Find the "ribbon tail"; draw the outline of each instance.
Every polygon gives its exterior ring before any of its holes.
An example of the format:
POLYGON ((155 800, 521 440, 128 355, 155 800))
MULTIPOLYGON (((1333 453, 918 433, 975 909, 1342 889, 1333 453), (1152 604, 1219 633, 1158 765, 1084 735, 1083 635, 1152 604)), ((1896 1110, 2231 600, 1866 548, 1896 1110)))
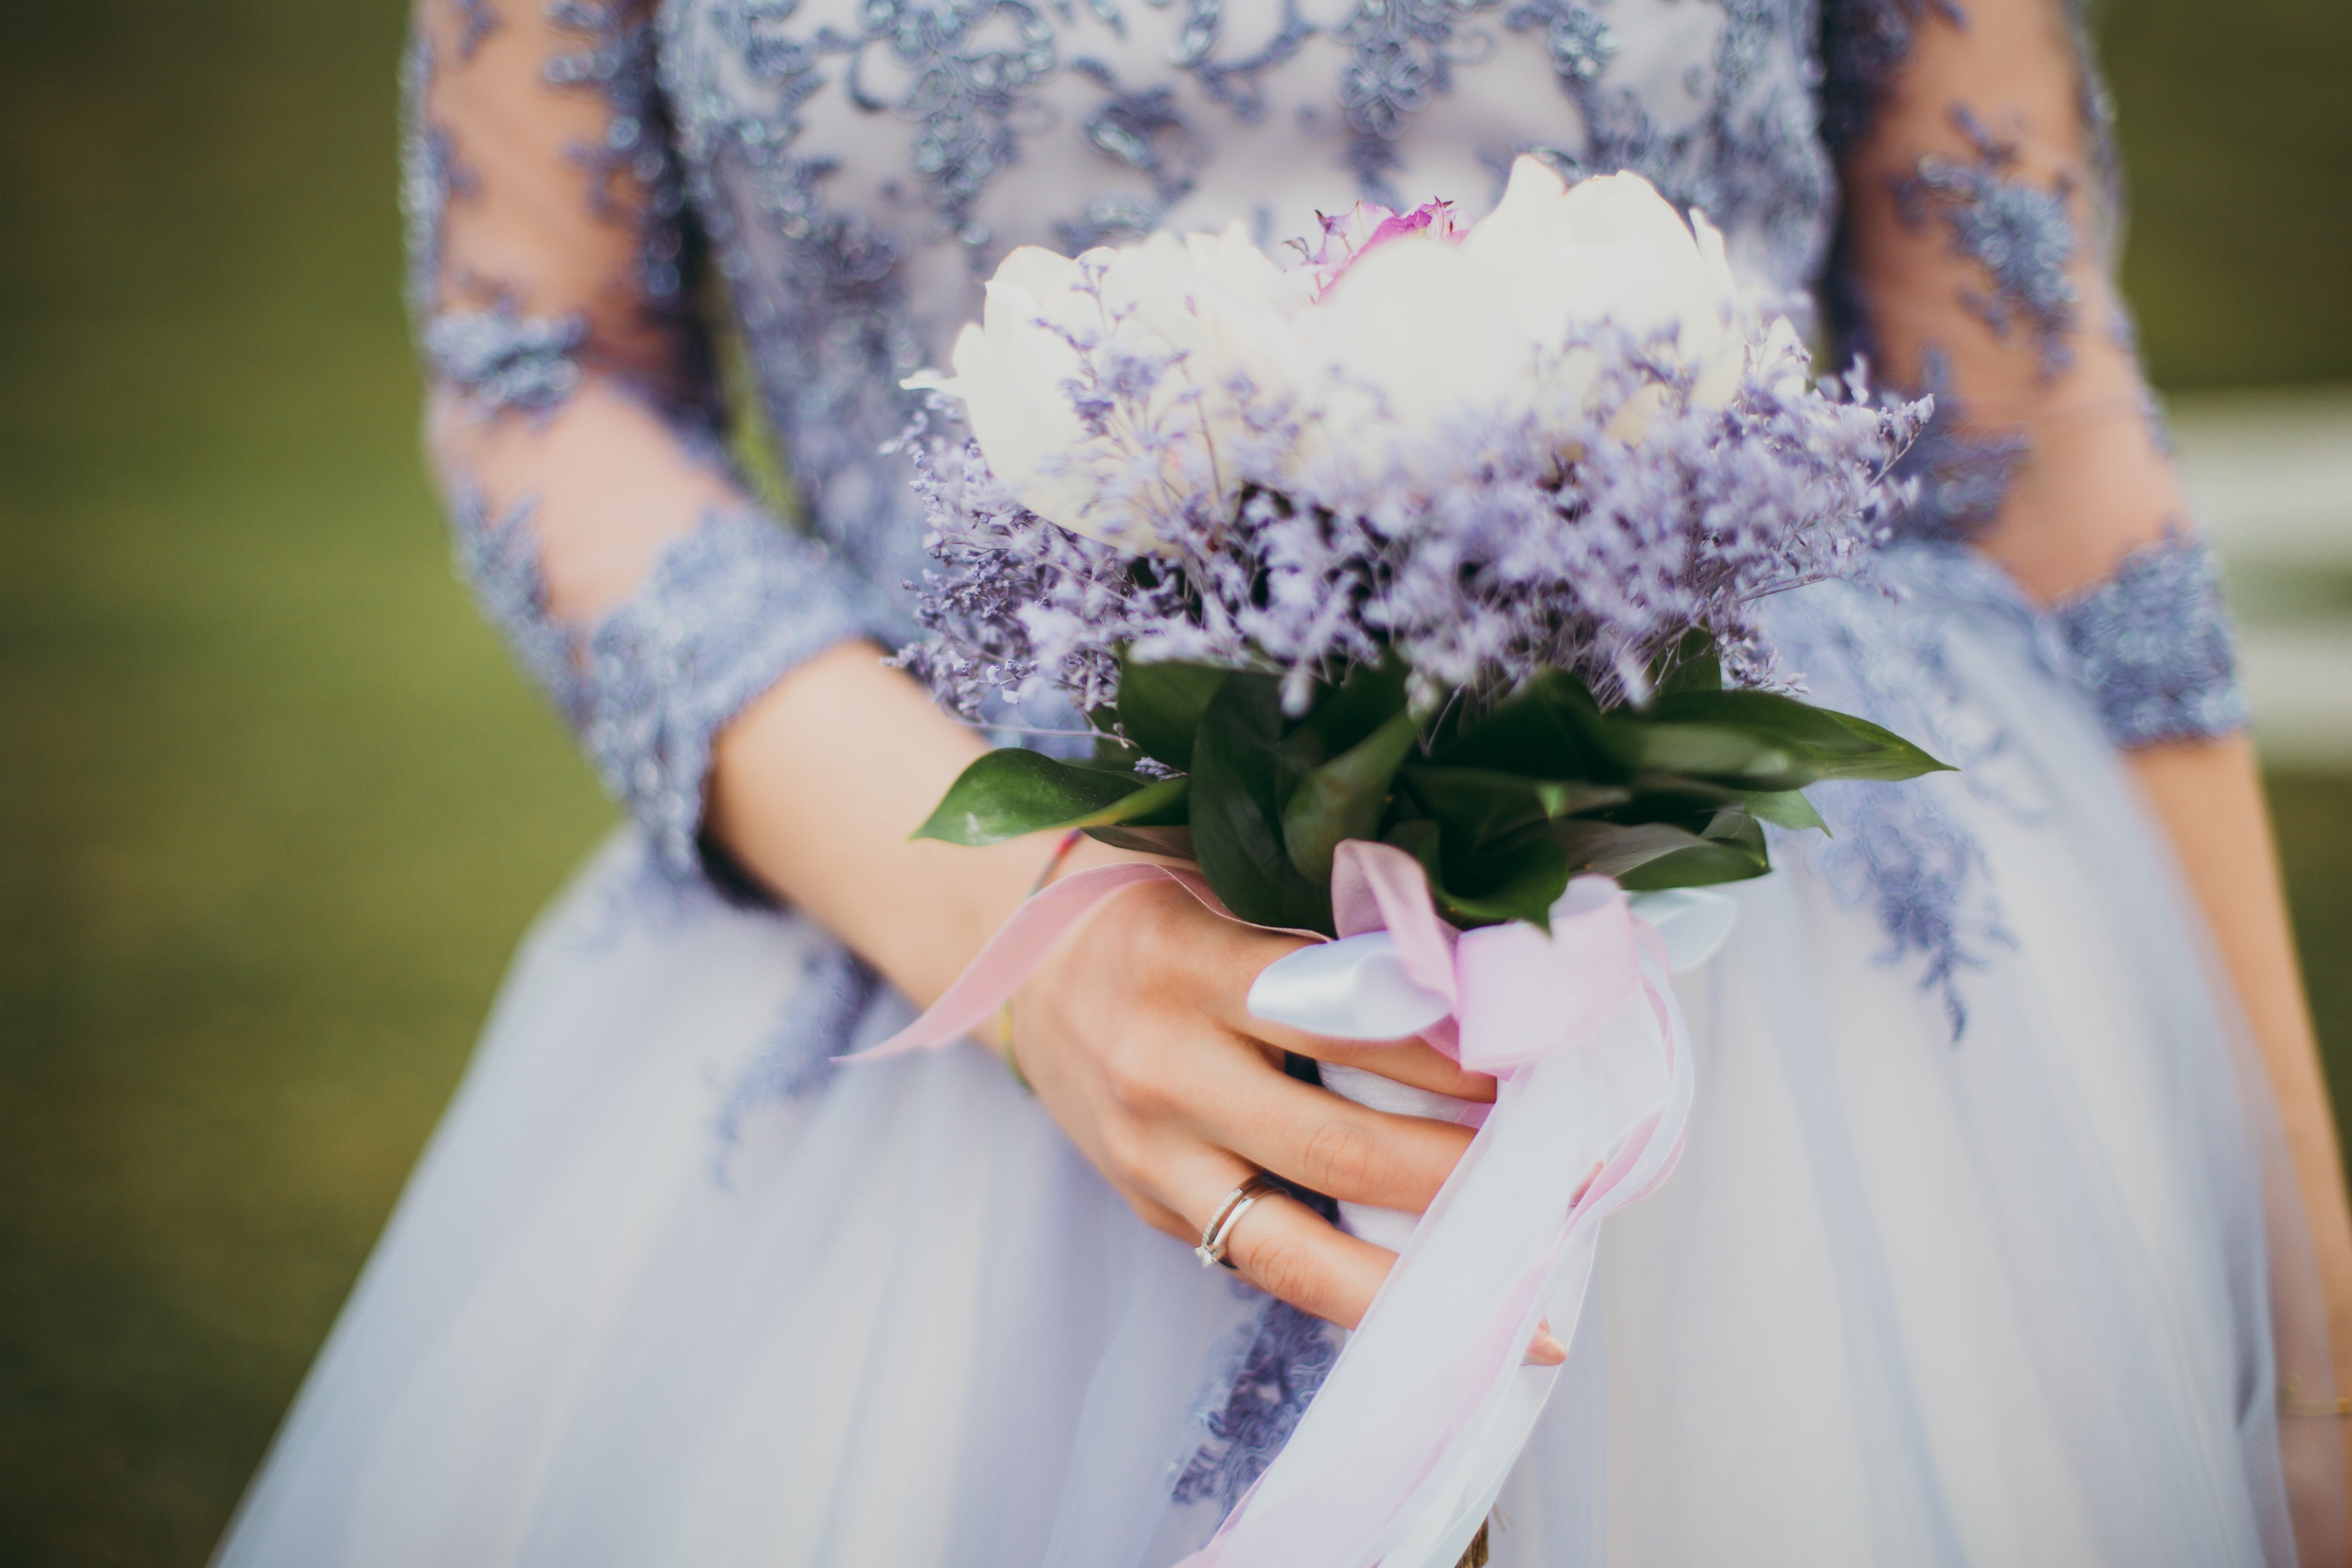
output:
MULTIPOLYGON (((1025 900, 940 997, 906 1027, 868 1049, 835 1058, 847 1063, 883 1059, 918 1049, 940 1047, 961 1042, 1008 1002, 1061 938, 1074 925, 1118 892, 1153 881, 1174 881, 1222 919, 1237 921, 1196 870, 1150 862, 1121 862, 1079 871, 1043 888, 1025 900)), ((1319 933, 1268 927, 1318 942, 1325 940, 1319 933)))
POLYGON ((1587 1293, 1601 1220, 1662 1182, 1678 1154, 1693 1099, 1693 1058, 1660 942, 1637 922, 1633 942, 1616 951, 1640 970, 1620 1009, 1563 1048, 1504 1071, 1494 1112, 1408 1242, 1378 1298, 1283 1452, 1188 1568, 1450 1568, 1492 1504, 1557 1381, 1557 1370, 1522 1365, 1524 1345, 1546 1314, 1557 1337, 1571 1342, 1587 1293))
POLYGON ((1695 1091, 1695 1068, 1687 1026, 1670 983, 1671 964, 1668 948, 1659 933, 1645 921, 1636 921, 1643 1001, 1655 1020, 1668 1073, 1666 1097, 1649 1126, 1641 1131, 1639 1158, 1623 1173, 1630 1189, 1611 1206, 1621 1206, 1648 1194, 1671 1175, 1682 1154, 1695 1091))
POLYGON ((956 1043, 963 1039, 1009 1001, 1064 933, 1107 900, 1129 888, 1153 881, 1187 879, 1157 864, 1134 861, 1082 870, 1050 885, 1027 900, 933 1005, 900 1031, 866 1050, 837 1058, 844 1061, 869 1061, 956 1043))
POLYGON ((1393 939, 1408 976, 1422 987, 1454 1002, 1456 995, 1454 949, 1458 933, 1437 916, 1422 864, 1400 848, 1365 840, 1349 839, 1339 845, 1333 864, 1332 889, 1336 930, 1342 938, 1374 930, 1386 930, 1393 939))

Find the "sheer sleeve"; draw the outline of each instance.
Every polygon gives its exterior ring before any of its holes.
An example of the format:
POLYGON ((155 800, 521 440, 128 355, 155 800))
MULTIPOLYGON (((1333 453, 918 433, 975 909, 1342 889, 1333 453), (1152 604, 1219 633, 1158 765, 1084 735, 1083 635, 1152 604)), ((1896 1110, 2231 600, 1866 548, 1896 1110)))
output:
POLYGON ((2113 281, 2122 203, 2108 110, 2074 0, 1828 0, 1823 11, 1824 126, 1839 162, 1844 202, 1828 300, 1842 353, 1861 352, 1885 378, 1937 397, 1937 420, 1908 461, 1921 489, 1909 525, 1921 534, 1974 543, 1999 560, 2047 610, 2052 646, 2121 746, 2215 736, 2244 723, 2231 639, 2210 552, 2191 531, 2154 401, 2140 374, 2130 319, 2113 281))
POLYGON ((887 623, 872 592, 821 547, 763 515, 727 464, 710 353, 697 323, 694 237, 656 79, 650 0, 418 0, 407 64, 404 205, 409 221, 410 299, 429 387, 425 444, 451 516, 460 569, 529 671, 574 727, 604 781, 646 827, 666 862, 681 870, 694 867, 712 735, 794 663, 887 623))

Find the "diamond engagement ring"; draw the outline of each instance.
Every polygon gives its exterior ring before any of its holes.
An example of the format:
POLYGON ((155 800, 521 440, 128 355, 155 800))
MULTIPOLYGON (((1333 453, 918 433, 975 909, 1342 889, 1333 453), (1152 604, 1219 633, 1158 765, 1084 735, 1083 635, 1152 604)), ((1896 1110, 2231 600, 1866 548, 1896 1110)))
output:
POLYGON ((1280 1184, 1263 1172, 1226 1194, 1204 1227, 1195 1251, 1203 1268, 1217 1264, 1230 1269, 1235 1267, 1226 1259, 1225 1253, 1234 1232, 1241 1218, 1261 1196, 1282 1190, 1280 1184))

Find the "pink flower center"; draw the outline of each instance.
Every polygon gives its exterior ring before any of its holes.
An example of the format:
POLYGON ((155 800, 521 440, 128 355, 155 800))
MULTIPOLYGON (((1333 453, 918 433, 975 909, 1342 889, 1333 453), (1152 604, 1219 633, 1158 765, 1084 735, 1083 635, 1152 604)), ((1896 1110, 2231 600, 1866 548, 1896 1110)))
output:
POLYGON ((1311 296, 1319 300, 1353 264, 1377 247, 1401 237, 1426 231, 1457 245, 1468 228, 1456 223, 1451 202, 1431 201, 1401 215, 1378 204, 1360 202, 1341 216, 1321 216, 1323 229, 1320 245, 1300 266, 1308 276, 1311 296))

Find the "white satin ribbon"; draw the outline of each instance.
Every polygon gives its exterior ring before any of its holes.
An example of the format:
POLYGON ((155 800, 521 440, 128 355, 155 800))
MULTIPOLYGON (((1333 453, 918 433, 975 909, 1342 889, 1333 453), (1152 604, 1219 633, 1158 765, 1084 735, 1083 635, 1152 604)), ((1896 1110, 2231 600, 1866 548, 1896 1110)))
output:
MULTIPOLYGON (((1467 1068, 1497 1079, 1495 1105, 1459 1112, 1480 1130, 1427 1212, 1396 1237, 1400 1259, 1283 1451, 1187 1568, 1452 1568, 1493 1503, 1559 1373, 1520 1360, 1540 1320, 1571 1342, 1591 1272, 1599 1221, 1663 1181, 1678 1153, 1694 1087, 1687 1037, 1668 981, 1670 965, 1700 960, 1729 930, 1731 901, 1711 894, 1680 894, 1639 914, 1612 880, 1579 877, 1552 912, 1549 934, 1520 922, 1460 932, 1436 918, 1420 865, 1392 847, 1349 840, 1335 860, 1333 900, 1339 941, 1385 933, 1334 957, 1284 959, 1299 967, 1270 987, 1273 1003, 1338 1026, 1319 1031, 1362 1039, 1416 1034, 1467 1068)), ((1034 895, 939 1001, 899 1033, 853 1061, 953 1045, 991 1016, 1073 921, 1126 888, 1172 879, 1231 919, 1196 871, 1128 862, 1080 872, 1034 895)), ((1402 1089, 1332 1068, 1326 1081, 1388 1109, 1402 1089)), ((1370 1228, 1379 1211, 1356 1210, 1353 1223, 1370 1228)))
POLYGON ((1654 1188, 1677 1156, 1694 1088, 1688 1043, 1667 973, 1705 962, 1728 933, 1737 905, 1720 893, 1644 894, 1641 910, 1605 879, 1579 879, 1554 910, 1551 934, 1524 924, 1455 934, 1436 921, 1418 870, 1395 851, 1348 844, 1334 883, 1343 938, 1269 965, 1250 994, 1254 1014, 1336 1037, 1382 1040, 1419 1033, 1467 1066, 1496 1074, 1497 1099, 1489 1110, 1339 1066, 1323 1069, 1326 1087, 1378 1109, 1480 1123, 1478 1135, 1425 1216, 1342 1205, 1343 1224, 1400 1254, 1398 1264, 1284 1450, 1189 1568, 1452 1568, 1487 1515, 1557 1380, 1559 1369, 1523 1365, 1519 1353, 1543 1319, 1564 1344, 1572 1342, 1590 1280, 1601 1218, 1654 1188))

